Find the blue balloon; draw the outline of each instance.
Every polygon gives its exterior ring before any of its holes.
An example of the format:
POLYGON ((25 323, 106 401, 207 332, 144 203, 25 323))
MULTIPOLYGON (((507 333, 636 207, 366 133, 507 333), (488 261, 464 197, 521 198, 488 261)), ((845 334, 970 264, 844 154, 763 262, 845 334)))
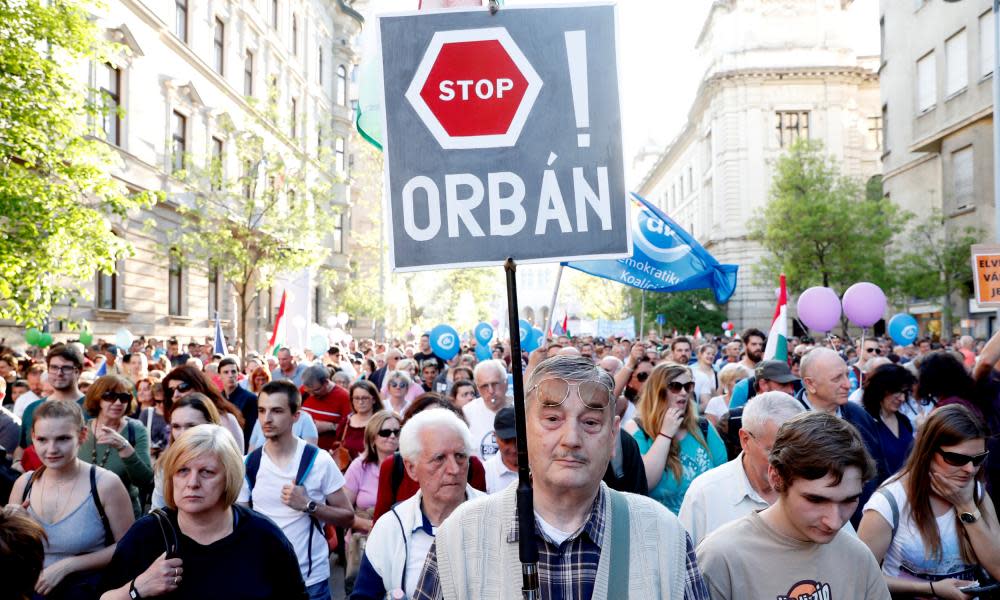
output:
POLYGON ((492 358, 492 353, 489 347, 485 344, 481 344, 476 346, 476 356, 479 361, 483 361, 488 360, 492 358))
POLYGON ((452 327, 446 324, 440 324, 431 330, 429 336, 429 342, 432 350, 435 355, 444 360, 449 360, 455 357, 460 351, 460 340, 458 332, 452 327))
POLYGON ((888 332, 893 341, 897 344, 904 346, 912 344, 918 338, 919 328, 916 319, 911 315, 904 313, 895 314, 889 321, 888 326, 888 332))
POLYGON ((491 325, 485 322, 480 322, 474 329, 474 335, 478 343, 484 345, 489 343, 493 336, 494 331, 491 325))
POLYGON ((519 325, 519 339, 523 350, 525 344, 530 336, 530 334, 532 327, 528 321, 522 319, 518 321, 519 325))

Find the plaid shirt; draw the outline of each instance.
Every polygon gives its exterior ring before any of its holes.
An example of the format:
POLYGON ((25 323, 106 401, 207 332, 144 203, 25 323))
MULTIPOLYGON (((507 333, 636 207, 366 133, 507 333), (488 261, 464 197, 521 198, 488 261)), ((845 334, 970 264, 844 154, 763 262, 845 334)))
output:
MULTIPOLYGON (((601 551, 601 541, 605 526, 605 510, 606 494, 602 491, 597 496, 589 516, 583 526, 561 544, 556 544, 542 532, 536 514, 535 535, 539 553, 538 568, 540 597, 547 600, 588 600, 592 597, 601 551)), ((436 545, 432 545, 411 600, 443 600, 437 565, 436 545)), ((694 550, 690 537, 686 534, 686 560, 684 594, 684 600, 709 600, 710 596, 697 564, 694 550)), ((507 539, 507 543, 517 543, 519 538, 517 519, 512 520, 511 529, 507 539)))

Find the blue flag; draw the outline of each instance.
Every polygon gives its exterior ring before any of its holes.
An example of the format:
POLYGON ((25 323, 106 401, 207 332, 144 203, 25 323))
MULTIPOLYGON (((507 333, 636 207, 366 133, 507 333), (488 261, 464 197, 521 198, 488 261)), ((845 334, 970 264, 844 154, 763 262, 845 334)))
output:
POLYGON ((107 374, 107 363, 105 359, 101 363, 98 369, 95 374, 96 377, 101 377, 107 374))
POLYGON ((228 350, 225 338, 221 326, 217 310, 215 316, 215 335, 213 353, 224 355, 228 354, 228 350))
POLYGON ((735 293, 738 265, 721 264, 684 230, 658 208, 637 194, 631 193, 634 202, 631 219, 633 252, 631 257, 613 260, 567 262, 563 265, 591 274, 642 289, 659 292, 675 292, 705 288, 711 289, 718 303, 725 303, 735 293))

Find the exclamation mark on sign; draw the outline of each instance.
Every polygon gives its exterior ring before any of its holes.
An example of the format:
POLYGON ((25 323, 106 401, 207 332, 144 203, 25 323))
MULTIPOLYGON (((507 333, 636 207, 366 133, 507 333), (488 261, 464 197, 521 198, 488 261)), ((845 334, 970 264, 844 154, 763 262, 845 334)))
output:
MULTIPOLYGON (((564 32, 566 45, 571 86, 576 124, 579 129, 584 130, 589 129, 589 101, 586 44, 586 31, 582 30, 564 32)), ((578 133, 578 147, 590 147, 590 133, 578 133)))

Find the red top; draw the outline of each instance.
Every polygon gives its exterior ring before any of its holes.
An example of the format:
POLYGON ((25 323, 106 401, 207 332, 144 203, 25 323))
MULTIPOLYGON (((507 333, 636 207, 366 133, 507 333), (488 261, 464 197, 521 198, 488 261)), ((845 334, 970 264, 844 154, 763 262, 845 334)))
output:
MULTIPOLYGON (((329 422, 336 423, 338 428, 342 427, 351 411, 350 399, 347 391, 338 386, 334 385, 330 392, 322 396, 305 395, 302 407, 317 422, 329 422)), ((330 450, 336 447, 339 437, 335 431, 320 432, 317 446, 325 450, 330 450)))
POLYGON ((350 425, 350 421, 348 418, 344 423, 345 428, 341 445, 348 449, 352 460, 365 451, 365 431, 366 427, 354 427, 350 425))
MULTIPOLYGON (((417 482, 410 477, 404 468, 401 482, 397 492, 395 501, 392 500, 391 488, 394 456, 390 456, 382 462, 379 472, 379 481, 377 497, 373 515, 373 522, 378 520, 381 515, 389 511, 394 504, 412 497, 419 489, 417 482)), ((486 492, 485 470, 481 461, 475 456, 471 456, 469 466, 470 474, 468 482, 475 489, 486 492)))

